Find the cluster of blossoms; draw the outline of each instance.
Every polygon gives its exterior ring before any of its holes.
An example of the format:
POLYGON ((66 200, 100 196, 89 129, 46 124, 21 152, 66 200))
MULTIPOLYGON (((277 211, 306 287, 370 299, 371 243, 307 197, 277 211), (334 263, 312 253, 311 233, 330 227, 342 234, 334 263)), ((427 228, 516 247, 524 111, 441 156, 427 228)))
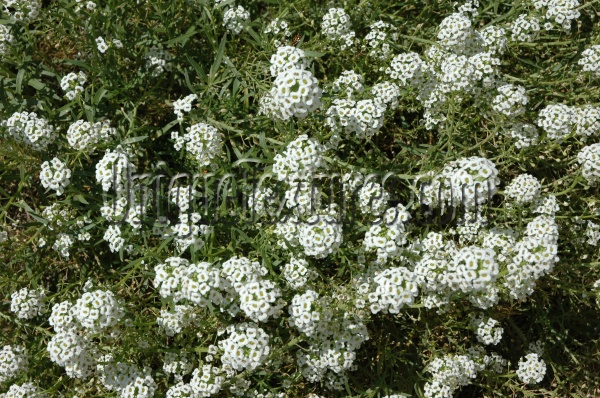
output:
POLYGON ((558 259, 557 253, 558 249, 558 228, 552 216, 542 215, 535 218, 527 224, 526 230, 524 236, 514 244, 513 253, 507 262, 508 275, 506 276, 504 285, 509 289, 509 295, 515 299, 522 299, 532 294, 537 280, 544 275, 551 272, 558 259))
POLYGON ((371 89, 371 92, 374 97, 374 101, 384 105, 390 109, 394 110, 398 107, 399 103, 398 99, 401 95, 399 86, 397 84, 387 81, 375 84, 371 89))
POLYGON ((487 159, 473 156, 475 157, 463 158, 448 163, 440 173, 434 177, 432 181, 421 184, 421 197, 424 204, 431 206, 440 206, 445 203, 453 207, 461 205, 468 209, 470 209, 483 204, 496 194, 499 183, 498 172, 493 162, 487 159))
POLYGON ((97 145, 108 142, 116 136, 116 128, 110 126, 110 120, 102 120, 92 123, 82 120, 78 120, 69 126, 66 136, 70 147, 77 150, 93 151, 97 145))
POLYGON ((231 32, 237 35, 243 30, 245 23, 246 25, 250 18, 250 13, 241 6, 238 5, 237 7, 228 8, 225 12, 223 18, 223 26, 227 28, 231 32))
POLYGON ((97 8, 97 4, 92 1, 78 0, 76 0, 77 6, 75 10, 77 12, 79 12, 83 7, 82 3, 85 1, 85 9, 86 9, 91 12, 95 10, 97 8))
POLYGON ((340 99, 336 99, 326 113, 327 118, 325 123, 334 133, 331 139, 331 145, 336 146, 341 140, 340 133, 347 135, 354 135, 359 139, 370 138, 382 128, 384 121, 384 114, 386 107, 384 103, 370 99, 358 101, 340 99))
POLYGON ((14 36, 10 34, 10 28, 5 25, 0 25, 0 55, 3 55, 7 53, 9 48, 10 42, 11 44, 14 40, 14 36))
POLYGON ((315 271, 310 268, 309 263, 305 259, 292 257, 282 270, 282 274, 285 280, 290 287, 295 290, 300 289, 306 285, 312 279, 316 278, 317 274, 315 271))
POLYGON ((369 56, 379 59, 386 59, 389 55, 391 51, 389 42, 395 42, 398 34, 395 26, 380 20, 370 25, 369 29, 370 29, 369 33, 365 36, 364 40, 363 49, 367 50, 369 56))
POLYGON ((277 154, 274 159, 273 171, 276 175, 279 181, 286 181, 290 183, 297 181, 311 181, 318 169, 323 164, 322 155, 324 149, 322 145, 315 139, 303 134, 288 144, 283 154, 277 154))
POLYGON ((342 72, 341 76, 336 79, 333 83, 333 90, 336 92, 341 91, 345 92, 348 98, 352 98, 354 92, 362 93, 364 89, 363 84, 363 77, 352 70, 348 70, 343 72, 342 72))
POLYGON ((482 316, 477 317, 473 317, 471 324, 476 331, 477 339, 480 343, 487 345, 497 345, 500 341, 502 339, 503 329, 502 327, 498 326, 499 322, 492 318, 487 318, 487 320, 482 316))
POLYGON ((509 137, 516 140, 514 146, 519 149, 538 144, 538 133, 536 127, 530 124, 518 122, 509 126, 509 128, 506 134, 509 137))
POLYGON ((506 187, 505 192, 506 197, 512 199, 516 204, 521 205, 527 203, 531 203, 539 196, 541 189, 541 183, 534 177, 528 174, 522 174, 518 176, 506 187))
MULTIPOLYGON (((240 309, 251 319, 257 322, 265 322, 270 317, 278 318, 285 303, 280 297, 281 293, 278 287, 272 282, 261 278, 267 273, 266 269, 256 262, 252 262, 244 257, 239 258, 234 257, 223 263, 220 267, 204 262, 196 264, 190 264, 187 260, 177 257, 170 257, 165 262, 155 267, 155 275, 154 284, 163 298, 171 297, 175 303, 185 299, 196 306, 205 307, 209 305, 216 305, 229 312, 234 316, 240 309)), ((170 318, 177 322, 170 325, 170 330, 175 331, 190 323, 189 308, 180 307, 180 314, 170 318), (188 312, 181 313, 184 309, 188 312)), ((163 325, 166 317, 161 315, 163 325)))
POLYGON ((318 86, 318 81, 310 71, 296 68, 279 73, 274 82, 274 86, 266 96, 261 99, 261 108, 260 113, 275 117, 284 120, 288 120, 293 117, 302 118, 307 117, 309 113, 317 109, 320 105, 322 91, 318 86))
POLYGON ((42 7, 41 0, 3 0, 3 12, 13 18, 17 21, 25 23, 31 22, 37 18, 42 7))
POLYGON ((28 360, 23 346, 15 346, 5 345, 0 352, 0 383, 3 383, 20 375, 27 372, 28 360))
POLYGON ((600 143, 590 145, 586 146, 579 152, 577 156, 577 160, 581 167, 583 177, 591 184, 596 184, 599 179, 600 181, 600 143))
POLYGON ((276 77, 283 72, 295 69, 305 70, 309 68, 309 62, 303 50, 292 46, 281 46, 283 47, 278 47, 276 53, 271 56, 270 63, 270 70, 271 76, 276 77))
POLYGON ((11 311, 17 314, 17 317, 23 319, 31 319, 46 312, 46 297, 44 289, 31 289, 23 288, 17 292, 12 293, 11 298, 11 311))
MULTIPOLYGON (((564 30, 568 32, 571 28, 572 21, 580 17, 580 13, 578 9, 580 5, 579 0, 534 0, 533 3, 534 7, 538 10, 545 9, 544 17, 549 21, 553 21, 561 25, 564 30)), ((545 24, 546 29, 550 30, 552 27, 552 23, 545 24)))
POLYGON ((537 39, 540 29, 540 23, 539 19, 533 16, 529 16, 525 14, 521 14, 510 26, 511 36, 511 40, 519 42, 531 42, 537 39))
POLYGON ((380 271, 376 271, 371 283, 370 284, 370 290, 367 296, 367 302, 372 313, 375 314, 379 312, 395 314, 398 314, 403 307, 407 305, 412 305, 418 293, 418 286, 415 282, 413 273, 405 267, 393 267, 380 271))
POLYGON ((201 166, 209 166, 221 152, 221 136, 216 128, 210 125, 203 123, 198 123, 187 128, 185 134, 181 135, 176 131, 172 131, 171 138, 175 141, 174 148, 179 151, 185 147, 186 152, 191 155, 194 160, 201 166))
POLYGON ((585 235, 587 239, 586 243, 593 246, 597 246, 599 241, 600 241, 600 225, 597 224, 591 221, 588 221, 586 230, 585 235))
POLYGON ((46 398, 47 396, 41 389, 32 383, 28 382, 20 385, 15 384, 11 385, 7 392, 3 394, 0 394, 0 397, 5 398, 46 398))
POLYGON ((181 381, 185 375, 191 373, 194 369, 193 362, 186 352, 182 351, 178 354, 171 352, 165 353, 163 364, 163 370, 166 372, 175 376, 175 379, 181 381))
POLYGON ((290 314, 290 324, 306 336, 310 346, 306 352, 298 352, 297 363, 304 377, 311 382, 325 381, 325 386, 330 389, 342 389, 347 376, 345 375, 346 371, 352 369, 356 355, 355 351, 369 338, 367 329, 359 317, 343 310, 336 310, 339 306, 332 297, 321 297, 315 292, 310 289, 303 293, 299 293, 294 297, 288 310, 290 314))
POLYGON ((218 346, 222 353, 221 358, 224 368, 228 368, 237 371, 252 370, 264 364, 270 353, 269 339, 269 335, 257 325, 253 323, 242 323, 240 324, 230 325, 225 331, 230 334, 226 339, 219 341, 218 346))
POLYGON ((342 51, 352 47, 354 43, 355 32, 351 30, 352 26, 349 15, 341 8, 330 8, 323 17, 321 28, 324 35, 331 41, 339 42, 342 51))
POLYGON ((158 386, 150 374, 151 369, 147 367, 141 370, 136 367, 136 366, 120 362, 115 362, 110 354, 101 357, 98 361, 97 369, 100 381, 107 390, 118 392, 120 398, 152 398, 158 386))
POLYGON ((457 355, 455 356, 446 356, 442 358, 436 358, 428 365, 427 369, 432 375, 432 380, 425 384, 424 393, 426 398, 435 398, 452 397, 455 390, 462 386, 470 385, 470 381, 476 377, 479 367, 477 363, 466 355, 457 355))
POLYGON ((71 101, 75 99, 78 95, 80 93, 84 91, 83 85, 86 83, 87 79, 86 74, 80 71, 78 74, 70 73, 62 78, 60 84, 63 91, 65 91, 67 99, 71 101))
POLYGON ((405 225, 410 218, 410 215, 402 204, 398 204, 397 206, 386 209, 382 216, 378 219, 378 223, 373 223, 365 234, 363 242, 363 249, 367 252, 375 252, 377 257, 374 262, 378 264, 386 264, 388 261, 401 258, 402 252, 402 246, 407 243, 405 225))
POLYGON ((529 98, 526 94, 525 88, 521 86, 516 86, 511 84, 507 84, 499 87, 497 90, 499 94, 493 99, 492 107, 495 111, 503 114, 508 117, 513 117, 522 114, 525 110, 525 106, 529 103, 529 98))
MULTIPOLYGON (((271 21, 263 31, 263 33, 277 35, 281 34, 284 41, 292 35, 291 31, 289 30, 289 26, 287 22, 279 19, 280 18, 276 18, 271 21)), ((280 47, 284 45, 279 39, 275 39, 274 43, 276 47, 280 47)))
POLYGON ((8 133, 18 142, 22 142, 29 146, 34 150, 39 151, 46 150, 49 144, 53 142, 56 137, 56 133, 54 127, 50 125, 46 119, 38 116, 35 112, 21 112, 23 113, 16 112, 8 119, 3 121, 1 125, 7 128, 8 133))
POLYGON ((197 99, 197 94, 191 94, 181 99, 177 100, 173 102, 174 112, 177 117, 178 121, 183 121, 184 113, 190 113, 192 106, 192 102, 197 99))
POLYGON ((148 51, 145 56, 146 62, 146 69, 150 71, 153 77, 158 77, 166 71, 170 71, 173 67, 168 63, 172 60, 172 55, 167 51, 161 48, 155 47, 151 47, 148 51))
POLYGON ((51 360, 60 366, 64 367, 66 372, 69 377, 84 379, 90 376, 94 371, 97 360, 96 350, 91 340, 92 334, 100 333, 116 325, 119 320, 124 316, 124 310, 111 291, 96 290, 92 292, 86 292, 78 299, 74 305, 66 301, 54 305, 49 321, 56 333, 49 342, 47 348, 51 360))
POLYGON ((589 72, 596 76, 596 77, 600 76, 600 45, 595 45, 585 50, 581 53, 581 57, 578 62, 584 72, 589 72))
POLYGON ((541 359, 537 353, 531 353, 520 359, 518 364, 517 375, 521 381, 527 384, 533 384, 541 382, 545 375, 546 371, 546 366, 545 362, 541 359))
POLYGON ((112 188, 118 193, 123 193, 129 180, 129 176, 136 171, 136 167, 134 163, 130 161, 129 154, 119 145, 113 152, 109 148, 103 157, 96 165, 96 181, 101 184, 104 192, 108 192, 112 188))
POLYGON ((55 157, 50 162, 46 161, 42 163, 40 177, 41 183, 44 188, 55 190, 57 195, 59 196, 63 194, 66 187, 70 184, 71 170, 67 168, 65 164, 55 157))

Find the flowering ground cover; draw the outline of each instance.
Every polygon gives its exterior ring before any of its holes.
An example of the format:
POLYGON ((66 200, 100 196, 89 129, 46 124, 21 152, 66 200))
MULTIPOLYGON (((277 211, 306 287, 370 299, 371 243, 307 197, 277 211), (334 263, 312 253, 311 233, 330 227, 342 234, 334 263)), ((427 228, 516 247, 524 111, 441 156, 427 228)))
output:
POLYGON ((600 189, 600 6, 597 0, 454 1, 360 1, 172 0, 134 1, 2 0, 0 13, 0 398, 65 397, 311 397, 600 397, 600 189))

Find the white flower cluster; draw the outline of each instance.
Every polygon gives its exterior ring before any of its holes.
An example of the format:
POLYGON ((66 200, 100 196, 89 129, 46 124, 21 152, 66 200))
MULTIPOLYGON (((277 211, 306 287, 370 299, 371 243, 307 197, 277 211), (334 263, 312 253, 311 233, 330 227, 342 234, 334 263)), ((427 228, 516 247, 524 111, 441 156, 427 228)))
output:
POLYGON ((340 48, 342 51, 353 46, 355 36, 355 32, 351 30, 352 26, 349 15, 341 8, 330 8, 323 17, 321 28, 324 35, 331 41, 336 41, 340 43, 340 48))
POLYGON ((499 322, 493 318, 489 318, 485 319, 482 315, 477 317, 473 317, 471 321, 471 325, 475 330, 478 341, 483 344, 488 345, 497 345, 502 338, 503 330, 502 326, 498 326, 499 322))
POLYGON ((336 253, 339 249, 343 239, 342 230, 342 224, 338 220, 339 216, 337 210, 332 206, 318 212, 307 219, 306 222, 300 224, 298 230, 298 241, 304 250, 304 254, 308 256, 313 256, 318 259, 325 258, 331 254, 336 253))
POLYGON ((529 98, 526 94, 525 88, 521 86, 517 86, 510 84, 506 84, 499 87, 497 90, 499 94, 493 99, 492 107, 495 111, 503 114, 508 117, 513 117, 522 114, 525 110, 525 106, 529 103, 529 98))
POLYGON ((0 383, 3 383, 20 375, 27 372, 28 360, 23 346, 15 346, 5 345, 0 352, 0 383))
POLYGON ((600 45, 594 45, 587 49, 582 52, 581 57, 578 62, 584 72, 589 72, 596 76, 596 77, 600 76, 600 45))
POLYGON ((560 141, 572 131, 575 120, 575 110, 567 105, 561 104, 556 104, 554 105, 549 105, 540 111, 536 123, 540 127, 546 132, 549 139, 560 141))
POLYGON ((29 146, 34 150, 39 151, 46 150, 49 144, 53 142, 56 137, 56 133, 53 126, 49 125, 47 120, 39 116, 34 112, 21 112, 23 113, 15 112, 9 119, 2 121, 1 125, 7 128, 8 133, 16 140, 24 143, 29 146))
POLYGON ((197 94, 191 94, 181 99, 177 100, 173 102, 174 112, 177 117, 178 121, 183 121, 184 113, 190 113, 192 106, 192 102, 197 99, 197 94))
POLYGON ((342 72, 341 76, 336 79, 333 83, 333 89, 335 92, 344 91, 349 99, 353 98, 353 92, 362 93, 364 89, 363 84, 364 79, 361 75, 356 73, 352 70, 347 70, 342 72))
POLYGON ((371 89, 371 92, 374 97, 374 101, 384 105, 392 110, 394 110, 398 107, 399 103, 398 99, 401 95, 399 86, 397 84, 387 81, 375 84, 371 89))
POLYGON ((588 221, 587 226, 587 228, 585 232, 585 235, 587 239, 586 243, 593 246, 597 246, 599 241, 600 241, 600 225, 597 224, 591 221, 588 221))
POLYGON ((147 367, 140 371, 136 366, 120 362, 115 362, 110 354, 102 357, 98 360, 97 370, 101 382, 104 387, 110 391, 117 391, 120 398, 152 398, 158 386, 150 374, 151 369, 147 367))
POLYGON ((305 70, 309 68, 309 62, 303 50, 292 46, 282 46, 277 48, 276 53, 271 56, 270 63, 271 64, 270 69, 271 76, 276 77, 283 72, 296 69, 305 70))
POLYGON ((28 382, 20 385, 15 384, 11 385, 7 392, 3 394, 0 394, 1 398, 46 398, 47 396, 41 389, 32 383, 28 382))
POLYGON ((163 364, 163 369, 166 373, 173 374, 176 380, 181 381, 183 377, 187 374, 191 373, 194 369, 193 363, 189 356, 183 351, 179 352, 181 353, 166 352, 164 357, 163 364))
POLYGON ((459 13, 454 13, 444 19, 440 24, 437 38, 440 44, 444 46, 451 47, 462 45, 472 36, 473 32, 471 20, 466 13, 458 12, 459 13))
POLYGON ((575 133, 580 136, 584 142, 588 137, 598 135, 600 134, 600 107, 596 107, 587 105, 581 108, 574 108, 575 116, 574 114, 575 133))
POLYGON ((527 224, 526 230, 524 235, 514 246, 512 255, 506 263, 506 267, 508 271, 508 275, 506 275, 504 284, 509 290, 510 296, 515 299, 523 299, 532 294, 537 279, 550 272, 558 261, 557 251, 558 253, 558 228, 552 216, 542 215, 535 218, 527 224))
POLYGON ((3 55, 7 53, 9 49, 9 45, 14 41, 14 37, 10 32, 10 28, 3 24, 1 25, 0 26, 0 55, 3 55))
POLYGON ((395 56, 392 60, 389 67, 385 68, 385 73, 393 79, 398 80, 401 86, 415 86, 422 82, 419 80, 422 79, 422 74, 428 66, 417 53, 410 52, 408 53, 403 53, 395 56))
POLYGON ((452 397, 455 390, 462 386, 470 384, 471 379, 475 378, 479 369, 478 364, 468 356, 464 355, 457 355, 455 356, 446 356, 442 358, 436 358, 428 365, 427 369, 432 375, 432 380, 425 384, 424 391, 425 398, 441 398, 452 397))
POLYGON ((536 178, 529 174, 520 174, 506 187, 505 192, 506 197, 512 199, 516 203, 520 205, 527 203, 532 203, 539 195, 542 187, 540 182, 536 178))
POLYGON ((283 268, 282 274, 285 280, 290 287, 295 290, 303 288, 309 281, 317 277, 317 273, 311 269, 309 263, 305 259, 301 258, 292 257, 288 263, 283 268))
MULTIPOLYGON (((91 12, 95 10, 97 6, 93 1, 86 1, 85 6, 86 9, 91 12)), ((83 5, 80 3, 82 3, 86 0, 76 0, 77 6, 75 10, 77 12, 81 11, 82 8, 83 10, 83 5)))
POLYGON ((13 18, 17 21, 25 23, 31 22, 37 18, 42 5, 40 0, 3 0, 3 12, 13 18))
POLYGON ((252 213, 252 217, 257 219, 269 215, 274 214, 278 207, 278 199, 275 195, 274 191, 269 187, 258 187, 252 192, 254 193, 248 195, 248 206, 252 213))
MULTIPOLYGON (((533 0, 534 7, 538 10, 545 9, 544 17, 548 20, 560 24, 565 31, 570 31, 572 21, 580 17, 580 13, 578 9, 580 5, 579 0, 533 0)), ((548 28, 552 26, 551 23, 548 28)))
POLYGON ((31 319, 46 312, 46 295, 44 289, 31 289, 23 288, 16 292, 11 293, 11 312, 16 313, 18 318, 23 319, 31 319))
POLYGON ((125 152, 121 146, 118 146, 113 152, 109 148, 103 157, 96 165, 96 181, 102 184, 102 188, 104 192, 108 192, 112 187, 117 194, 124 192, 129 179, 130 173, 133 173, 137 170, 135 164, 131 162, 129 154, 125 152))
POLYGON ((80 71, 78 74, 70 73, 62 78, 60 83, 62 90, 66 93, 65 95, 69 101, 73 101, 78 95, 84 91, 83 85, 86 83, 87 79, 86 74, 80 71))
POLYGON ((384 121, 384 114, 386 107, 384 103, 370 99, 357 101, 342 99, 335 99, 326 113, 327 118, 324 122, 334 133, 331 139, 331 145, 335 147, 341 140, 340 133, 347 135, 354 135, 359 139, 369 138, 379 131, 383 125, 384 121))
POLYGON ((223 17, 223 26, 227 28, 231 32, 237 35, 243 30, 245 23, 246 25, 250 18, 250 13, 241 6, 238 5, 237 7, 233 7, 226 10, 223 17))
POLYGON ((367 51, 369 56, 379 59, 386 59, 390 54, 391 50, 389 42, 393 42, 396 41, 398 35, 396 27, 381 20, 374 23, 369 26, 370 32, 364 37, 363 49, 367 51))
POLYGON ((388 68, 379 68, 396 81, 400 87, 407 87, 410 94, 414 94, 424 108, 424 121, 426 129, 432 129, 446 120, 445 112, 451 98, 455 104, 462 102, 471 97, 485 97, 489 90, 497 85, 498 66, 501 60, 495 56, 504 52, 505 43, 504 30, 486 28, 479 31, 473 29, 473 24, 468 13, 476 14, 476 3, 461 7, 458 12, 447 17, 441 22, 438 34, 438 42, 428 48, 422 56, 413 52, 400 54, 394 57, 388 68))
POLYGON ((307 117, 309 113, 317 109, 320 105, 322 91, 318 86, 318 81, 310 71, 295 68, 290 70, 284 71, 277 75, 272 90, 261 100, 261 113, 275 117, 284 120, 288 120, 292 117, 303 118, 307 117))
POLYGON ((195 315, 191 312, 193 307, 185 305, 176 305, 173 311, 168 311, 161 308, 160 316, 156 319, 160 330, 164 332, 167 336, 173 336, 181 332, 185 328, 191 325, 195 319, 195 315))
POLYGON ((386 210, 389 198, 389 193, 378 183, 371 181, 369 181, 358 190, 358 207, 362 214, 371 214, 369 215, 381 216, 385 210, 386 210))
POLYGON ((583 177, 591 184, 596 184, 600 179, 600 143, 590 145, 586 146, 579 152, 577 156, 577 160, 581 167, 583 177))
POLYGON ((474 156, 475 157, 463 158, 450 162, 446 165, 440 174, 434 177, 431 182, 423 183, 421 189, 423 204, 431 206, 439 206, 445 203, 454 206, 463 205, 467 210, 483 204, 497 192, 497 187, 500 182, 498 175, 498 171, 493 162, 487 159, 474 156))
POLYGON ((537 39, 540 29, 540 23, 539 19, 534 16, 529 16, 525 14, 521 14, 510 26, 509 28, 511 32, 511 40, 519 42, 532 42, 537 39))
POLYGON ((311 181, 318 169, 322 164, 322 154, 324 150, 323 146, 315 139, 303 134, 288 144, 283 154, 277 154, 274 158, 273 172, 276 174, 278 180, 290 183, 298 181, 311 181))
POLYGON ((295 295, 288 310, 290 314, 290 323, 306 336, 310 346, 306 352, 298 352, 297 361, 303 375, 309 382, 318 382, 325 379, 325 386, 330 389, 339 389, 343 388, 345 377, 345 372, 352 369, 356 355, 355 351, 369 338, 367 329, 359 318, 348 312, 336 310, 339 306, 329 297, 321 297, 315 292, 307 289, 306 293, 295 295))
POLYGON ((70 184, 71 170, 67 168, 65 164, 55 157, 50 162, 46 161, 41 165, 41 169, 40 178, 42 186, 47 189, 51 189, 55 190, 57 195, 59 196, 63 194, 66 187, 70 184))
POLYGON ((402 204, 398 204, 397 206, 386 209, 382 217, 378 218, 379 223, 374 222, 366 233, 363 242, 363 249, 367 252, 376 252, 377 257, 375 261, 376 264, 386 264, 388 260, 392 260, 400 258, 402 253, 401 247, 407 242, 405 228, 405 224, 410 219, 410 215, 402 204))
POLYGON ((108 142, 113 139, 117 132, 116 128, 110 126, 110 120, 102 120, 92 123, 82 120, 78 120, 70 125, 67 131, 67 139, 71 148, 78 150, 82 150, 93 151, 97 145, 108 142))
MULTIPOLYGON (((281 36, 284 40, 290 37, 292 33, 289 29, 289 26, 287 22, 279 19, 280 18, 276 18, 271 21, 263 31, 263 33, 277 35, 281 34, 281 36)), ((279 39, 275 39, 274 42, 275 46, 278 47, 283 46, 283 44, 279 39)))
POLYGON ((60 366, 64 367, 67 375, 72 378, 86 379, 92 374, 96 363, 94 356, 95 356, 93 345, 91 341, 86 335, 81 335, 75 328, 58 331, 47 344, 47 348, 51 361, 60 366))
POLYGON ((265 331, 253 323, 242 323, 228 326, 226 330, 229 335, 226 339, 219 341, 218 346, 223 352, 221 358, 224 368, 229 368, 238 371, 249 370, 253 370, 265 363, 270 353, 269 336, 265 331))
POLYGON ((191 126, 186 129, 187 132, 181 137, 177 131, 172 132, 171 137, 175 142, 174 146, 176 150, 180 150, 185 147, 186 152, 191 155, 200 166, 210 166, 221 152, 221 146, 222 142, 220 134, 216 128, 210 125, 203 123, 199 123, 191 126))
POLYGON ((74 317, 82 327, 91 333, 99 333, 103 330, 117 324, 120 319, 125 315, 122 306, 111 291, 96 290, 92 292, 85 292, 76 302, 71 310, 74 317))
POLYGON ((520 359, 518 364, 517 375, 521 381, 527 384, 533 384, 538 383, 542 381, 545 375, 546 371, 546 365, 543 359, 541 359, 537 353, 531 353, 520 359))
POLYGON ((145 56, 146 62, 146 69, 151 71, 151 76, 155 77, 159 76, 166 71, 169 71, 173 68, 169 62, 172 58, 171 54, 167 51, 163 49, 153 46, 148 51, 145 56))
POLYGON ((379 312, 397 314, 406 305, 412 305, 418 293, 418 286, 414 281, 413 273, 405 267, 392 267, 376 274, 373 279, 372 284, 371 291, 368 295, 368 302, 372 313, 375 314, 379 312))
POLYGON ((521 123, 520 121, 509 126, 509 128, 506 134, 509 138, 516 139, 515 147, 519 149, 538 144, 538 133, 536 127, 530 124, 521 123))

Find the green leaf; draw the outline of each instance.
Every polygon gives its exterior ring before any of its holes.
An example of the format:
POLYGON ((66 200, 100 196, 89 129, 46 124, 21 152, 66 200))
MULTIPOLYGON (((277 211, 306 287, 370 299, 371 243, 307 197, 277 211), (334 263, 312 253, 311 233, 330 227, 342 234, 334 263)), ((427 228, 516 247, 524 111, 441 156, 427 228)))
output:
POLYGON ((36 79, 31 79, 28 81, 28 85, 39 91, 40 90, 42 90, 45 86, 45 84, 36 79))
POLYGON ((22 92, 22 85, 25 72, 25 70, 24 69, 20 69, 17 74, 16 83, 16 93, 20 95, 22 92))
POLYGON ((184 34, 174 39, 169 40, 164 44, 169 45, 170 45, 178 43, 182 43, 182 47, 187 41, 187 40, 197 33, 195 27, 196 26, 191 26, 184 34))
POLYGON ((126 144, 130 144, 142 141, 148 138, 148 135, 143 135, 145 136, 131 137, 126 139, 121 142, 121 144, 125 145, 126 144))

